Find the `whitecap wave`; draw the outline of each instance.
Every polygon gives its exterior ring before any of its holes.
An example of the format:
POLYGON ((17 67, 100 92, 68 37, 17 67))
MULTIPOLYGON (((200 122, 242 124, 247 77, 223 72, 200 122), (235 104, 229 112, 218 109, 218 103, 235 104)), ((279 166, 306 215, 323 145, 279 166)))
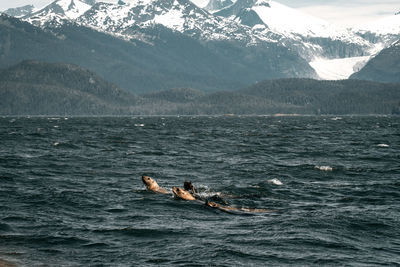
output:
POLYGON ((313 168, 323 171, 333 171, 333 168, 330 166, 316 166, 313 168))
POLYGON ((333 118, 330 119, 334 121, 341 120, 343 119, 341 117, 335 117, 333 118))
POLYGON ((387 144, 378 144, 377 147, 379 147, 386 148, 390 146, 387 144))
POLYGON ((281 186, 279 185, 283 185, 283 183, 278 179, 275 178, 268 180, 268 182, 273 184, 277 185, 281 186))
POLYGON ((214 197, 222 197, 222 193, 220 192, 196 192, 196 194, 194 195, 196 195, 202 199, 206 199, 214 197))

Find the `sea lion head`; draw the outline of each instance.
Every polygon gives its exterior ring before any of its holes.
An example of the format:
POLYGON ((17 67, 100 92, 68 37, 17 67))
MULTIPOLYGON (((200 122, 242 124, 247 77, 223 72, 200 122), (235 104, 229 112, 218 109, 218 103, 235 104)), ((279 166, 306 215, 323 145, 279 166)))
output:
POLYGON ((148 176, 144 176, 143 174, 142 179, 143 182, 149 190, 155 190, 159 189, 159 185, 158 184, 155 180, 148 176))
POLYGON ((193 185, 190 181, 185 181, 184 184, 184 189, 188 191, 191 190, 192 190, 193 193, 195 193, 195 189, 193 185))
POLYGON ((195 199, 192 194, 191 194, 187 191, 181 188, 177 187, 172 187, 172 190, 175 196, 182 199, 187 200, 195 200, 195 199))
POLYGON ((220 205, 214 202, 210 201, 207 200, 205 204, 210 207, 214 208, 218 208, 220 205))

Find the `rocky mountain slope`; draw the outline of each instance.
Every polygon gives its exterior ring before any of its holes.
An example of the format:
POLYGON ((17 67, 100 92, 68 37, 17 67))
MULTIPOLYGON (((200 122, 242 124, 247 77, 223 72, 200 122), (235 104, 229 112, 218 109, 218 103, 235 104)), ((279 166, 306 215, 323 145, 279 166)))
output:
MULTIPOLYGON (((97 3, 93 0, 57 0, 42 9, 25 16, 25 20, 61 38, 66 38, 61 32, 63 27, 84 27, 107 34, 135 45, 144 43, 157 49, 166 44, 175 44, 177 49, 165 52, 172 58, 176 57, 177 66, 191 64, 193 69, 201 69, 195 75, 204 76, 201 67, 195 67, 198 61, 189 62, 197 52, 193 52, 188 56, 184 51, 197 51, 200 46, 202 51, 208 51, 209 57, 224 58, 220 64, 229 63, 235 71, 230 73, 228 69, 215 74, 215 80, 234 80, 237 76, 249 78, 242 83, 252 82, 267 78, 306 77, 328 79, 344 79, 361 68, 371 57, 400 37, 400 15, 395 15, 378 23, 354 30, 341 28, 271 0, 134 0, 118 1, 118 3, 97 3), (185 40, 181 54, 179 46, 185 40), (177 62, 182 58, 186 58, 183 62, 177 62), (246 74, 240 72, 249 69, 246 74)), ((181 83, 177 87, 184 87, 189 85, 181 83)), ((149 55, 154 52, 151 48, 147 53, 149 55)), ((209 66, 213 65, 216 60, 210 62, 209 66)))
POLYGON ((379 81, 384 82, 400 82, 400 40, 389 47, 383 50, 369 61, 359 72, 355 73, 351 76, 352 79, 367 80, 379 81))
POLYGON ((345 29, 331 24, 321 19, 313 17, 283 5, 274 1, 264 0, 237 0, 236 2, 221 9, 223 1, 219 0, 213 0, 213 5, 217 8, 209 10, 215 14, 232 19, 251 27, 263 30, 267 28, 281 36, 283 36, 279 41, 298 53, 304 58, 308 60, 321 79, 345 79, 363 67, 367 61, 382 49, 388 46, 394 41, 400 39, 400 17, 399 13, 361 27, 353 29, 345 29))
POLYGON ((16 17, 18 18, 26 16, 34 12, 34 6, 32 5, 25 5, 25 6, 14 8, 10 8, 2 12, 10 16, 16 17))
MULTIPOLYGON (((4 15, 0 15, 0 67, 7 67, 26 59, 32 59, 51 62, 63 62, 76 64, 100 74, 105 79, 133 92, 140 93, 179 87, 189 87, 196 88, 206 91, 218 90, 237 89, 255 81, 278 77, 291 77, 300 68, 304 69, 303 62, 295 55, 287 54, 285 49, 278 46, 258 47, 242 47, 239 43, 223 42, 218 42, 206 45, 192 38, 159 25, 146 29, 145 34, 156 36, 151 44, 137 40, 128 41, 85 27, 70 23, 63 24, 50 30, 43 30, 23 21, 4 15)), ((308 71, 313 72, 309 66, 308 71)))
POLYGON ((36 26, 45 27, 58 27, 73 20, 77 18, 91 8, 91 6, 83 1, 77 0, 57 0, 40 10, 30 14, 24 17, 25 20, 36 26))
POLYGON ((254 29, 233 20, 214 15, 200 8, 188 0, 145 0, 125 2, 121 1, 117 4, 105 3, 98 3, 90 7, 85 3, 78 0, 57 0, 47 7, 25 18, 30 23, 46 28, 55 28, 65 24, 67 20, 71 21, 79 25, 91 28, 127 40, 137 40, 151 44, 158 38, 152 30, 156 27, 164 27, 177 34, 182 34, 200 42, 204 46, 218 53, 223 49, 225 54, 235 57, 238 53, 251 60, 257 57, 259 61, 264 60, 264 64, 252 63, 267 66, 267 72, 277 77, 316 77, 315 73, 306 60, 279 41, 283 37, 267 28, 261 29, 254 29))
POLYGON ((279 41, 299 52, 302 56, 310 61, 316 57, 333 58, 341 58, 359 56, 367 54, 372 47, 370 42, 358 36, 351 31, 331 24, 324 20, 309 15, 288 7, 277 2, 268 0, 237 0, 234 4, 216 12, 215 14, 220 16, 227 17, 259 30, 264 29, 269 29, 282 37, 279 41))
POLYGON ((359 26, 354 29, 359 35, 375 44, 383 44, 383 47, 387 46, 400 39, 400 12, 396 13, 379 20, 359 26))

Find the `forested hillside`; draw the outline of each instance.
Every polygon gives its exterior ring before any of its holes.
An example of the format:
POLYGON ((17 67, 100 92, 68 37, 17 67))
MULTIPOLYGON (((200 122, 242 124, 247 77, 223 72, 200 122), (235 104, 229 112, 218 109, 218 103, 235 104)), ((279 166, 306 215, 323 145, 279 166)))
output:
POLYGON ((256 96, 266 98, 276 103, 283 103, 293 105, 301 109, 300 113, 317 114, 390 114, 400 103, 400 84, 394 84, 355 80, 323 81, 308 79, 282 79, 280 80, 270 80, 258 83, 246 89, 240 90, 243 94, 256 96))
POLYGON ((253 114, 259 115, 283 113, 292 114, 396 114, 400 113, 400 84, 393 84, 354 80, 332 81, 321 81, 309 79, 291 79, 267 80, 237 91, 224 91, 209 93, 189 88, 173 89, 149 93, 138 96, 107 82, 95 74, 76 65, 30 61, 25 61, 17 65, 0 71, 0 115, 184 115, 253 114))
POLYGON ((140 98, 133 95, 104 80, 95 74, 79 67, 75 65, 65 64, 52 64, 34 61, 24 61, 16 66, 0 71, 0 114, 11 115, 50 115, 54 114, 61 115, 67 114, 72 115, 128 114, 130 106, 140 103, 140 98))
POLYGON ((354 74, 349 78, 353 79, 366 80, 370 80, 384 82, 400 82, 400 40, 395 43, 389 47, 383 50, 377 55, 368 62, 365 67, 358 72, 354 74))

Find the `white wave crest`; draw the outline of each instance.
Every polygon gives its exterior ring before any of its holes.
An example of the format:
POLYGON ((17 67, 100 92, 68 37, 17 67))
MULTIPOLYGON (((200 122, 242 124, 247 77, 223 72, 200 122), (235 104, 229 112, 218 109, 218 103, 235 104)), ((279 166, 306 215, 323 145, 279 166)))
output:
POLYGON ((333 171, 333 168, 330 166, 316 166, 313 168, 323 171, 333 171))
POLYGON ((386 148, 390 146, 387 144, 378 144, 377 147, 379 147, 386 148))
POLYGON ((202 199, 206 199, 217 196, 220 197, 222 197, 222 193, 220 192, 196 192, 195 195, 196 195, 202 199))
POLYGON ((343 119, 341 117, 335 117, 333 118, 330 119, 334 121, 341 120, 343 119))
POLYGON ((268 180, 268 182, 273 184, 281 186, 279 185, 283 185, 283 183, 279 180, 275 178, 268 180))

